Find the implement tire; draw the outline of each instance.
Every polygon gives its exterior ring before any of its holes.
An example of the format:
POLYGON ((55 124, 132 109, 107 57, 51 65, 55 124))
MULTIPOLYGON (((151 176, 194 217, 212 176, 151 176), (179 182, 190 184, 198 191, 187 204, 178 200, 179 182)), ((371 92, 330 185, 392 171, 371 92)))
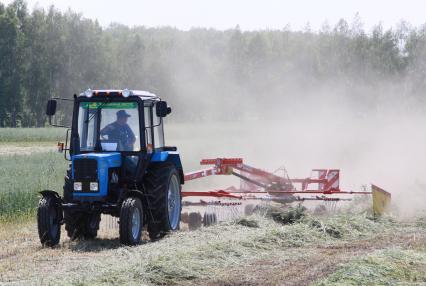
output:
POLYGON ((217 217, 216 213, 212 212, 212 213, 205 212, 203 218, 203 225, 206 227, 211 226, 217 224, 217 217))
POLYGON ((120 240, 121 243, 127 245, 136 245, 140 243, 141 239, 141 234, 143 226, 143 213, 142 204, 139 198, 133 197, 127 197, 123 202, 121 207, 120 216, 119 228, 120 240))
POLYGON ((38 207, 37 214, 38 232, 41 244, 47 246, 52 247, 58 244, 60 240, 62 215, 61 210, 56 201, 56 198, 52 196, 45 196, 40 199, 38 207))
POLYGON ((190 214, 189 212, 188 222, 188 226, 189 230, 195 230, 201 227, 203 222, 203 219, 200 213, 198 212, 191 212, 190 214))
POLYGON ((149 236, 152 241, 158 240, 168 233, 179 229, 182 206, 181 201, 181 187, 179 174, 174 165, 170 163, 154 163, 149 168, 144 180, 145 197, 147 198, 147 205, 149 213, 147 214, 148 220, 148 230, 149 236))

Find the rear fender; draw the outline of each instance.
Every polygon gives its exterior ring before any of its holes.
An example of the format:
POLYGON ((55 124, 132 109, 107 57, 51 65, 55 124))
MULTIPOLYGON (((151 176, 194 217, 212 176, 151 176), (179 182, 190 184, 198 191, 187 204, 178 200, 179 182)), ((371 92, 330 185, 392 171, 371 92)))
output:
POLYGON ((180 154, 177 152, 169 152, 169 155, 166 161, 172 163, 176 168, 179 174, 180 183, 183 184, 184 184, 184 176, 183 169, 180 157, 180 154))
POLYGON ((151 162, 168 162, 173 164, 178 171, 180 178, 180 183, 184 185, 184 178, 183 169, 180 157, 180 154, 176 151, 158 151, 153 154, 151 158, 151 162))

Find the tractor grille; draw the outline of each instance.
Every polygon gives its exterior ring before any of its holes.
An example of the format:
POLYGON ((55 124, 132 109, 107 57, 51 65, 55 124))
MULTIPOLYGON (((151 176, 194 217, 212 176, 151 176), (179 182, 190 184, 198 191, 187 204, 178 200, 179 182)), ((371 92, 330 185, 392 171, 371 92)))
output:
POLYGON ((78 159, 74 161, 74 178, 75 180, 84 181, 97 181, 98 176, 97 173, 97 160, 93 159, 78 159))

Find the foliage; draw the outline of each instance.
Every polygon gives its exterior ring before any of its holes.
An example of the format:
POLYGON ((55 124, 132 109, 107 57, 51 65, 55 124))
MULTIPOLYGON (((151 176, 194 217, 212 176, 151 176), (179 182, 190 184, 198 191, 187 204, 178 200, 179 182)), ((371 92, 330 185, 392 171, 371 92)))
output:
MULTIPOLYGON (((330 85, 340 103, 345 101, 357 114, 370 110, 380 110, 386 102, 396 99, 396 106, 422 106, 425 87, 426 39, 426 27, 412 27, 404 21, 395 29, 385 30, 379 24, 371 31, 364 31, 358 16, 351 23, 341 20, 333 27, 325 25, 319 32, 282 30, 242 31, 238 28, 222 31, 207 29, 194 29, 182 31, 166 27, 161 28, 131 27, 116 24, 103 28, 95 21, 83 18, 80 14, 69 11, 62 13, 52 7, 46 11, 40 8, 28 12, 25 1, 16 0, 6 7, 0 3, 0 126, 43 126, 47 123, 44 109, 46 100, 52 96, 68 98, 88 87, 143 88, 154 92, 171 102, 176 109, 184 110, 191 108, 192 112, 178 112, 175 119, 184 120, 206 119, 210 116, 220 117, 224 120, 252 117, 255 110, 262 115, 292 112, 292 103, 329 95, 330 85), (268 100, 258 101, 259 96, 268 97, 268 100)), ((59 109, 58 120, 69 124, 70 107, 64 105, 59 109)))

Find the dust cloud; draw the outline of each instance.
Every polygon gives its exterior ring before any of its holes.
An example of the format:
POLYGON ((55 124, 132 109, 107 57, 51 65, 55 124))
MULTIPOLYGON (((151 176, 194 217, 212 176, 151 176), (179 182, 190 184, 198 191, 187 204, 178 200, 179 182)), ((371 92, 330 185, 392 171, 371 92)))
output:
MULTIPOLYGON (((166 144, 178 146, 182 156, 185 172, 200 169, 198 163, 201 158, 232 157, 243 157, 246 163, 257 167, 272 171, 284 165, 291 177, 308 177, 312 168, 336 168, 341 170, 341 189, 359 191, 365 185, 375 184, 390 192, 398 214, 404 216, 411 215, 426 209, 426 153, 425 149, 426 137, 424 130, 426 117, 416 105, 402 106, 402 99, 395 94, 390 94, 382 101, 359 102, 334 86, 322 87, 316 91, 302 89, 304 84, 300 81, 300 87, 288 93, 281 93, 275 88, 266 89, 261 93, 254 92, 245 94, 246 102, 234 102, 229 107, 227 98, 209 90, 209 97, 204 97, 202 112, 205 113, 202 119, 177 123, 173 121, 173 115, 167 119, 166 132, 166 144)), ((189 183, 184 186, 187 190, 208 190, 239 184, 237 179, 217 177, 189 183)), ((187 105, 185 110, 176 108, 173 113, 184 112, 200 112, 196 106, 187 105)), ((374 91, 364 87, 363 91, 373 97, 374 91)), ((232 85, 229 78, 223 78, 225 85, 232 85)), ((198 81, 196 85, 201 85, 204 81, 198 81)), ((382 91, 390 88, 381 87, 382 91)))

